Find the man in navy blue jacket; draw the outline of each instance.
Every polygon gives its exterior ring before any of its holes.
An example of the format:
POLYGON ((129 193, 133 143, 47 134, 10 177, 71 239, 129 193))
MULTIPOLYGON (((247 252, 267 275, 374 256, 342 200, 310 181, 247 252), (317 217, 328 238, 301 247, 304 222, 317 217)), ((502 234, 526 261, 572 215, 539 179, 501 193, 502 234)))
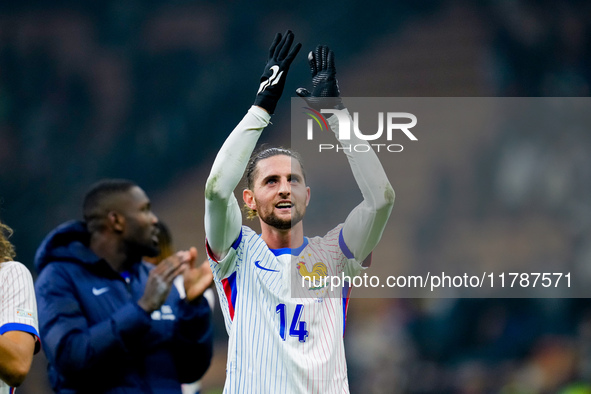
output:
POLYGON ((195 248, 175 254, 155 267, 142 261, 142 256, 158 255, 157 219, 143 190, 128 180, 106 180, 98 183, 87 193, 84 203, 84 221, 72 221, 59 226, 46 237, 37 252, 35 262, 39 275, 36 285, 41 336, 49 363, 49 377, 55 392, 63 393, 181 393, 180 383, 196 381, 204 374, 210 364, 212 349, 211 311, 202 294, 211 282, 211 273, 205 274, 194 266, 198 254, 195 248))

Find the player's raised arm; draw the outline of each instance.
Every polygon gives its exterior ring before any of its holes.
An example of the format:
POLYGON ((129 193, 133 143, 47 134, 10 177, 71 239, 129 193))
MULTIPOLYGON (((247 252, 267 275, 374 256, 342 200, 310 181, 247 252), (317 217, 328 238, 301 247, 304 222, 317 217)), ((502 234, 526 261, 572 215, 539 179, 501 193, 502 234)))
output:
MULTIPOLYGON (((368 256, 379 241, 388 219, 393 205, 395 196, 394 191, 377 156, 367 141, 361 140, 352 133, 351 138, 345 141, 339 140, 348 159, 356 182, 360 189, 364 199, 347 217, 342 232, 345 243, 356 259, 361 262, 368 256), (369 145, 366 150, 346 149, 351 146, 361 144, 369 145)), ((318 110, 322 108, 327 109, 331 107, 340 112, 338 116, 349 116, 348 112, 343 105, 336 77, 336 71, 333 52, 326 46, 318 45, 308 57, 312 74, 313 89, 311 93, 304 88, 297 89, 297 94, 305 99, 309 106, 318 110)), ((329 116, 328 121, 338 140, 338 125, 337 116, 329 116)))
POLYGON ((270 114, 274 113, 277 103, 283 92, 287 73, 292 62, 301 47, 299 43, 292 47, 294 36, 290 30, 283 35, 277 34, 270 47, 268 60, 261 78, 254 104, 250 109, 247 114, 232 132, 223 145, 215 160, 206 184, 205 193, 206 208, 205 221, 205 227, 208 245, 209 249, 218 260, 222 259, 227 253, 232 244, 239 237, 241 226, 241 217, 239 205, 233 193, 241 178, 262 131, 269 124, 270 114))

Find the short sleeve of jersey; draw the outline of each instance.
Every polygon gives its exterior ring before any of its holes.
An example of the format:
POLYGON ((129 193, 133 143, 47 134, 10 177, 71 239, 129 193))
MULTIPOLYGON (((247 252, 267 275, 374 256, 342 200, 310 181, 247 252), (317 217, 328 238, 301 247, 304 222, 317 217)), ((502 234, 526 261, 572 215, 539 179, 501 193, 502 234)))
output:
POLYGON ((206 247, 208 258, 213 272, 219 280, 226 278, 236 271, 238 258, 237 253, 244 239, 244 235, 245 231, 253 231, 243 225, 239 235, 224 258, 218 261, 210 250, 208 244, 206 247))
POLYGON ((37 307, 32 277, 28 269, 20 263, 16 262, 5 262, 0 264, 0 335, 10 331, 20 331, 27 332, 35 336, 37 340, 35 353, 39 351, 40 347, 38 329, 37 307))

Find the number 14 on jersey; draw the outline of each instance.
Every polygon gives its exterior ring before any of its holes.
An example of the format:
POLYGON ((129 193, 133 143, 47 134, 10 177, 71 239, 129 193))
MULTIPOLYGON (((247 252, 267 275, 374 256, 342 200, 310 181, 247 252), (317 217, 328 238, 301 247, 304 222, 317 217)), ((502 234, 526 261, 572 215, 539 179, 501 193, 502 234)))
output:
MULTIPOLYGON (((301 315, 304 307, 305 306, 301 304, 297 304, 291 322, 289 330, 289 335, 293 337, 297 337, 301 343, 305 342, 308 336, 308 330, 306 330, 306 322, 300 320, 301 315)), ((279 314, 280 322, 279 333, 283 341, 287 340, 286 339, 286 304, 278 304, 275 312, 279 314)))

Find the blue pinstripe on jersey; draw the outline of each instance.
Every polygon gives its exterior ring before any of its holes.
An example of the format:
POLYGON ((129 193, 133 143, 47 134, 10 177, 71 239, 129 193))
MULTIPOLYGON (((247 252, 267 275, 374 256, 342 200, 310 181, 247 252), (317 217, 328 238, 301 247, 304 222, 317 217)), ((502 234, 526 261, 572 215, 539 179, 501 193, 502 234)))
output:
POLYGON ((350 253, 345 244, 339 241, 340 226, 322 238, 305 239, 304 245, 296 249, 269 249, 263 240, 251 229, 243 226, 241 232, 240 239, 219 263, 212 259, 211 264, 229 336, 229 345, 225 393, 320 393, 324 394, 348 392, 344 348, 342 340, 350 288, 345 289, 337 298, 292 298, 290 275, 299 275, 296 265, 299 261, 309 269, 318 261, 326 263, 331 274, 346 270, 348 274, 355 274, 360 267, 359 263, 347 259, 346 254, 350 253), (281 338, 279 305, 284 305, 285 331, 285 341, 281 338), (306 339, 305 330, 309 335, 306 339))

